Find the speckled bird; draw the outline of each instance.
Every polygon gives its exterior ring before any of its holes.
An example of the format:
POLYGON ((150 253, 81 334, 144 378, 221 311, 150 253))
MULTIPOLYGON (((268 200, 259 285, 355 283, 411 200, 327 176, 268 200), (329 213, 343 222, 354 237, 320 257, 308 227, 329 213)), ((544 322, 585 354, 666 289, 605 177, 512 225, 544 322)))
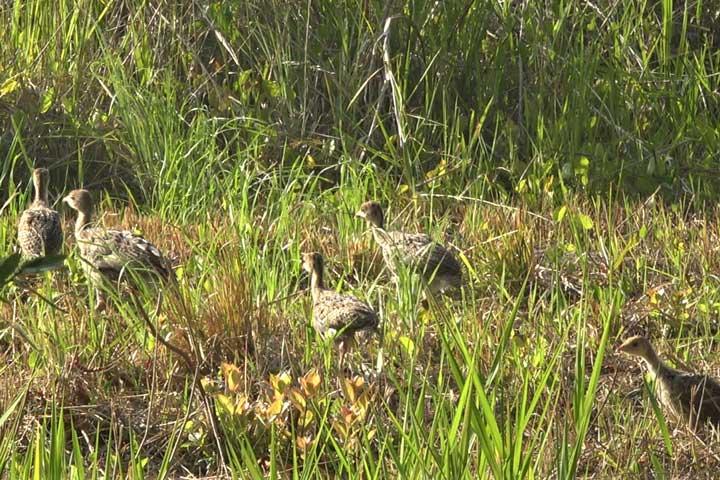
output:
MULTIPOLYGON (((129 231, 107 229, 92 225, 93 204, 90 194, 87 190, 79 189, 71 192, 62 200, 78 212, 75 224, 75 237, 82 261, 82 267, 91 284, 97 287, 106 279, 116 283, 129 275, 129 270, 146 278, 158 277, 164 281, 174 279, 174 274, 169 263, 157 247, 142 237, 129 231)), ((97 289, 97 302, 96 309, 100 310, 105 307, 105 298, 101 289, 97 289)))
POLYGON ((44 256, 59 254, 63 241, 63 235, 59 213, 49 207, 48 194, 49 172, 44 168, 36 168, 33 172, 33 179, 35 194, 34 202, 21 214, 18 226, 18 241, 23 257, 28 260, 44 256))
POLYGON ((660 402, 672 415, 688 424, 693 429, 707 423, 720 427, 720 384, 708 375, 691 373, 674 369, 667 365, 661 360, 648 340, 640 335, 628 339, 619 347, 619 351, 642 358, 651 374, 655 379, 655 389, 660 402))
POLYGON ((342 365, 345 352, 354 342, 355 333, 365 330, 372 330, 378 326, 378 317, 375 311, 366 303, 351 295, 339 293, 324 286, 324 261, 322 255, 318 253, 304 253, 302 257, 303 263, 303 269, 311 275, 311 292, 313 303, 313 328, 323 336, 335 336, 340 348, 340 365, 342 365))
POLYGON ((397 280, 398 265, 403 264, 422 275, 432 293, 443 292, 460 287, 463 281, 461 265, 451 252, 442 245, 432 240, 427 234, 417 233, 409 233, 386 230, 384 214, 380 204, 374 201, 369 201, 362 204, 356 215, 364 219, 370 225, 375 240, 381 249, 384 260, 393 277, 397 280))

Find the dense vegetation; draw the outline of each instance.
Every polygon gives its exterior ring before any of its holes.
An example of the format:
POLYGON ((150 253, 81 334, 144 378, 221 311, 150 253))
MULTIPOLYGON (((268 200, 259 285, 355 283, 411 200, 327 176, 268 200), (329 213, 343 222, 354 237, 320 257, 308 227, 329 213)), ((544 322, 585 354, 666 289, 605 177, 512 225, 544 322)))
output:
POLYGON ((628 334, 646 334, 678 363, 717 373, 720 247, 716 208, 720 138, 720 6, 703 0, 396 1, 360 0, 113 1, 17 0, 0 6, 0 259, 13 253, 18 216, 32 196, 28 173, 34 165, 51 169, 51 199, 81 185, 94 191, 106 224, 140 231, 173 258, 180 285, 155 316, 155 299, 119 296, 110 311, 96 314, 70 238, 65 269, 1 287, 0 325, 0 469, 7 478, 131 478, 229 473, 236 477, 459 478, 524 478, 712 476, 720 466, 717 437, 700 438, 663 417, 636 364, 608 348, 628 334), (369 197, 382 201, 395 228, 425 231, 457 249, 468 270, 469 285, 458 300, 441 299, 421 309, 421 286, 409 278, 397 288, 390 283, 372 239, 352 213, 369 197), (310 248, 326 254, 330 282, 375 304, 384 319, 381 335, 368 339, 348 360, 350 372, 336 371, 337 352, 313 333, 299 253, 310 248))

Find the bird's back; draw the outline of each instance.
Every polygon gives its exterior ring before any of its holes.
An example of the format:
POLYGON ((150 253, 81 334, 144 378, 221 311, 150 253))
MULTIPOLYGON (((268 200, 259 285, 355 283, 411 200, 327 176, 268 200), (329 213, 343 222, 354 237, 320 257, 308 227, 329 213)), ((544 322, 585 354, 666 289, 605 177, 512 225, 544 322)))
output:
POLYGON ((659 384, 659 394, 661 401, 677 415, 693 427, 697 424, 708 422, 720 427, 720 384, 710 376, 702 374, 697 374, 667 369, 658 376, 659 384))
POLYGON ((397 262, 402 263, 422 273, 427 281, 431 279, 446 283, 450 286, 457 286, 461 283, 462 267, 452 253, 440 244, 434 241, 427 234, 390 231, 392 232, 380 232, 376 236, 383 252, 383 256, 390 269, 395 273, 397 262))
POLYGON ((58 254, 62 246, 63 236, 59 214, 55 211, 41 204, 34 204, 27 209, 22 213, 18 226, 18 242, 24 256, 28 258, 34 258, 42 256, 58 254))
POLYGON ((378 323, 378 318, 376 313, 369 305, 353 296, 339 293, 332 290, 321 289, 314 302, 314 327, 320 334, 325 335, 332 331, 340 332, 344 335, 351 335, 359 331, 375 328, 378 323))
POLYGON ((143 270, 153 272, 165 280, 172 278, 173 273, 164 257, 157 247, 142 237, 128 231, 112 230, 100 228, 87 228, 76 235, 79 249, 82 257, 92 267, 113 280, 118 278, 126 269, 143 270))

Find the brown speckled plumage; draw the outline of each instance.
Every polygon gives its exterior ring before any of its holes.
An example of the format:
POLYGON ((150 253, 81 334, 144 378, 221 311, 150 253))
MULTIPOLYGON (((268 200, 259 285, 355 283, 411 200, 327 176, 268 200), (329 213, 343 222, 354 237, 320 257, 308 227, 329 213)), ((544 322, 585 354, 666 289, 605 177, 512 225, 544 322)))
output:
POLYGON ((59 253, 62 246, 63 236, 59 214, 48 206, 48 189, 49 175, 47 170, 43 168, 38 168, 33 171, 33 180, 35 191, 35 198, 32 204, 21 215, 18 226, 18 241, 23 257, 30 259, 59 253))
MULTIPOLYGON (((174 274, 167 261, 158 248, 144 238, 129 231, 115 230, 92 226, 92 203, 90 195, 86 190, 73 190, 63 200, 78 212, 75 227, 75 237, 82 261, 82 266, 91 283, 99 285, 105 278, 114 282, 130 276, 130 272, 147 277, 156 276, 163 280, 174 279, 174 274)), ((98 292, 100 305, 105 303, 102 294, 98 292)))
POLYGON ((434 241, 426 234, 391 231, 385 230, 384 214, 379 204, 371 200, 362 205, 357 215, 365 219, 372 229, 373 236, 381 249, 384 260, 393 277, 397 278, 397 269, 399 264, 404 264, 416 272, 421 273, 432 292, 441 292, 462 286, 462 268, 460 264, 450 251, 440 244, 434 241))
POLYGON ((351 342, 358 331, 374 329, 378 323, 378 317, 374 310, 366 303, 351 295, 342 294, 324 287, 323 278, 324 265, 322 256, 317 253, 305 253, 303 257, 303 267, 311 276, 311 290, 313 301, 313 326, 321 335, 325 336, 337 334, 337 339, 342 345, 346 342, 351 342))
POLYGON ((714 379, 707 375, 690 373, 674 369, 662 362, 648 340, 642 337, 636 336, 625 341, 618 350, 642 358, 655 379, 655 386, 657 397, 661 403, 672 415, 688 424, 693 429, 708 422, 720 428, 720 384, 714 379))

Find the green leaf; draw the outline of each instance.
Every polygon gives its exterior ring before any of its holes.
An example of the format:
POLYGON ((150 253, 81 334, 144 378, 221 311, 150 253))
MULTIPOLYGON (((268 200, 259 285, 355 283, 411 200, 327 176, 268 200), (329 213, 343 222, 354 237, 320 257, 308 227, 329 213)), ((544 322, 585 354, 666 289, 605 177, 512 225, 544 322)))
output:
POLYGON ((25 391, 20 393, 9 407, 7 407, 5 412, 0 415, 0 427, 4 425, 7 421, 9 417, 13 414, 20 404, 24 397, 27 392, 25 391))
POLYGON ((400 336, 399 341, 404 350, 408 356, 412 357, 414 355, 415 349, 415 345, 413 341, 413 340, 406 336, 400 336))
POLYGON ((592 219, 588 216, 584 214, 578 214, 578 216, 577 217, 582 227, 586 230, 591 230, 594 228, 594 224, 592 219))
POLYGON ((19 273, 25 274, 38 273, 46 271, 57 270, 63 267, 65 258, 65 255, 51 255, 49 256, 36 258, 27 262, 22 265, 19 273))
POLYGON ((0 264, 0 285, 7 283, 15 274, 17 270, 20 263, 21 257, 20 253, 16 253, 4 259, 0 264))
POLYGON ((561 223, 564 218, 566 214, 567 210, 567 206, 563 205, 555 212, 555 218, 556 222, 561 223))
POLYGON ((55 96, 55 91, 53 87, 47 89, 42 97, 41 105, 40 109, 40 113, 46 113, 52 106, 54 102, 55 96))

